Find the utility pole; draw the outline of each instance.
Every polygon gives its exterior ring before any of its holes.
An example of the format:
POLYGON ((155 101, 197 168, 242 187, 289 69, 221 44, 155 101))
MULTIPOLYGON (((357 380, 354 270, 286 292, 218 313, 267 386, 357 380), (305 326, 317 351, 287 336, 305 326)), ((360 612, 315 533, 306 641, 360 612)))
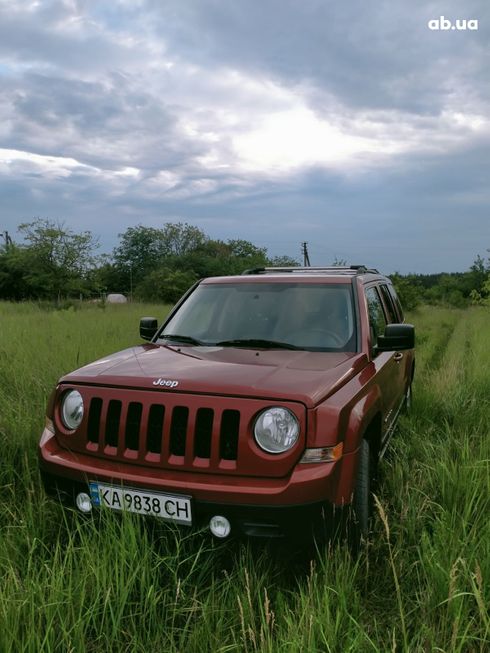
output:
POLYGON ((2 235, 4 239, 6 248, 7 250, 9 246, 13 244, 12 238, 10 236, 7 230, 4 231, 2 235))
POLYGON ((307 246, 308 242, 303 242, 302 245, 303 263, 304 267, 308 267, 311 265, 310 262, 307 246))

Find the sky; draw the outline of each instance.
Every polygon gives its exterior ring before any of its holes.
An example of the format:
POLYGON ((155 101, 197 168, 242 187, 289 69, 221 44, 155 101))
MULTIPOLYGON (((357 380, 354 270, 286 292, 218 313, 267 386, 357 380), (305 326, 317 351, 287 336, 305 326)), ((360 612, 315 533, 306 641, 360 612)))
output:
POLYGON ((468 270, 477 255, 487 256, 490 242, 490 4, 487 0, 343 0, 0 0, 0 231, 19 241, 18 224, 40 217, 60 222, 73 231, 90 230, 100 238, 100 252, 111 252, 126 228, 140 224, 157 227, 167 222, 188 222, 216 239, 246 239, 274 254, 301 258, 301 242, 307 242, 311 265, 328 265, 337 260, 373 266, 386 273, 427 273, 468 270))

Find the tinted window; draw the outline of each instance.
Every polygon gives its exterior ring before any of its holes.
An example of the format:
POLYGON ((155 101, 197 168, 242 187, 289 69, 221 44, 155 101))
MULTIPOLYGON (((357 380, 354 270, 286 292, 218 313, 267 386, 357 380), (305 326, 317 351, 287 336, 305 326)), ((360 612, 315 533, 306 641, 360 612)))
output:
POLYGON ((379 286, 380 291, 382 296, 387 313, 389 323, 396 323, 399 321, 393 301, 388 289, 388 286, 383 284, 379 286))
POLYGON ((399 316, 399 321, 402 322, 404 321, 404 316, 402 307, 394 287, 391 285, 389 285, 388 288, 390 295, 392 298, 395 306, 396 306, 399 316))
POLYGON ((379 335, 383 335, 386 325, 386 321, 381 301, 375 287, 371 287, 366 291, 366 295, 368 306, 369 319, 372 345, 375 345, 379 335))

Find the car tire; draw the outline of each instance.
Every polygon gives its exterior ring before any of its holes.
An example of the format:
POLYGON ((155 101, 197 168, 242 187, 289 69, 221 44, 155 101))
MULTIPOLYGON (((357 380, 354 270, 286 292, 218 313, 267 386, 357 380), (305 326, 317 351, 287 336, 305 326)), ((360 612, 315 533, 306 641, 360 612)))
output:
POLYGON ((363 439, 360 446, 358 467, 351 511, 349 534, 352 550, 357 551, 362 541, 367 540, 371 529, 374 502, 372 493, 375 467, 371 450, 369 443, 366 439, 363 439))

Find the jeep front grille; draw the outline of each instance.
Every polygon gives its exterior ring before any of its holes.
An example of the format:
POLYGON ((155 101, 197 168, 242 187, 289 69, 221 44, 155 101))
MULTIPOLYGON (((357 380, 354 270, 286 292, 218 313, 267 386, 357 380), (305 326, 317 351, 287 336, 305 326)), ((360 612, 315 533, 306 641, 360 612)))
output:
POLYGON ((213 439, 217 441, 216 447, 221 460, 236 461, 237 457, 240 417, 239 411, 226 409, 216 413, 214 409, 207 407, 200 407, 191 413, 188 406, 176 405, 172 407, 161 404, 151 404, 145 414, 141 402, 130 401, 126 406, 121 400, 110 399, 105 407, 101 397, 94 397, 91 401, 88 415, 87 442, 113 454, 122 449, 123 453, 143 455, 151 454, 168 457, 172 456, 184 458, 189 452, 193 459, 210 460, 212 452, 213 439), (103 416, 104 407, 106 411, 104 421, 103 416))
MULTIPOLYGON (((58 412, 55 422, 58 441, 64 447, 72 451, 119 463, 130 463, 145 467, 208 473, 278 477, 285 476, 300 457, 305 444, 306 424, 305 408, 301 404, 285 401, 273 402, 294 411, 300 421, 301 438, 291 452, 272 456, 259 449, 253 438, 253 427, 257 414, 272 403, 263 399, 177 393, 151 390, 133 390, 122 388, 76 386, 83 395, 86 408, 82 423, 75 433, 66 432, 58 412)), ((65 386, 60 389, 60 395, 66 391, 65 386)))

